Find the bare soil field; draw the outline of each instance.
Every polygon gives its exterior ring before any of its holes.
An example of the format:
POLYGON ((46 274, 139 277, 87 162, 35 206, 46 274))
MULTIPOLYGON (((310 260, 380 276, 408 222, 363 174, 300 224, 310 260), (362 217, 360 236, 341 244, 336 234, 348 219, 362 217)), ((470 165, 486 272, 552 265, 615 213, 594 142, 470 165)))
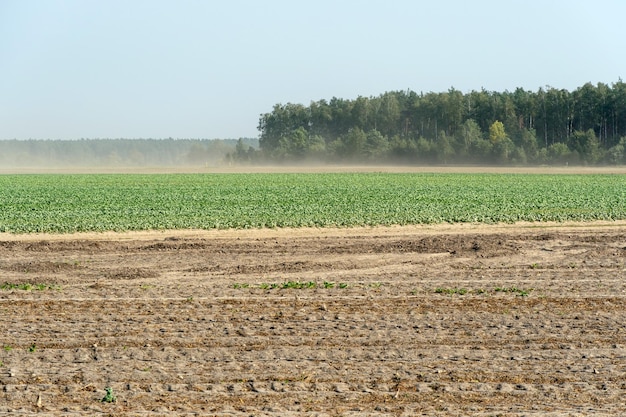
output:
POLYGON ((0 414, 75 415, 142 415, 297 416, 532 415, 626 415, 626 222, 571 224, 455 225, 378 228, 150 232, 64 235, 0 235, 0 284, 45 283, 46 289, 24 289, 5 284, 0 291, 0 414), (286 283, 316 283, 314 288, 281 288, 286 283), (101 402, 110 386, 117 401, 101 402))

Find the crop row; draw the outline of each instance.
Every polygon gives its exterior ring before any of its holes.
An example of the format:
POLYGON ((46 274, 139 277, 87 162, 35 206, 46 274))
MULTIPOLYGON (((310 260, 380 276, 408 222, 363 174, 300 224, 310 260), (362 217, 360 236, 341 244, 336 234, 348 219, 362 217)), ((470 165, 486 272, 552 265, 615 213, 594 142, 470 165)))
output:
POLYGON ((404 174, 361 173, 357 174, 196 174, 108 175, 0 175, 0 232, 26 233, 35 232, 67 233, 81 231, 115 231, 161 229, 259 228, 266 227, 343 227, 373 225, 396 225, 456 222, 577 221, 626 219, 626 178, 618 175, 532 175, 510 174, 404 174))

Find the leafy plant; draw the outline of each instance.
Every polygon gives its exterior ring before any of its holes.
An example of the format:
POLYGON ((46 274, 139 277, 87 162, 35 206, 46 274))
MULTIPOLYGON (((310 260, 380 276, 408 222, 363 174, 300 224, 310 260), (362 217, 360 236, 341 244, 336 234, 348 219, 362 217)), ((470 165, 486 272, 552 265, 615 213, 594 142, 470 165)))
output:
POLYGON ((463 295, 467 294, 468 290, 464 288, 436 288, 434 293, 451 295, 454 294, 463 295))
POLYGON ((104 397, 102 398, 101 402, 111 403, 115 403, 117 400, 112 388, 110 387, 106 387, 105 389, 106 393, 104 397))
POLYGON ((56 289, 60 289, 60 287, 56 285, 47 284, 17 283, 10 283, 6 282, 0 285, 0 290, 20 290, 27 291, 36 290, 41 291, 50 289, 51 290, 56 289))
POLYGON ((528 296, 530 292, 534 290, 533 288, 524 289, 520 289, 515 287, 498 287, 493 290, 496 292, 511 293, 515 293, 516 295, 524 297, 524 296, 528 296))
POLYGON ((314 288, 316 287, 316 283, 311 281, 305 282, 291 281, 289 281, 282 284, 282 288, 285 289, 297 289, 314 288))

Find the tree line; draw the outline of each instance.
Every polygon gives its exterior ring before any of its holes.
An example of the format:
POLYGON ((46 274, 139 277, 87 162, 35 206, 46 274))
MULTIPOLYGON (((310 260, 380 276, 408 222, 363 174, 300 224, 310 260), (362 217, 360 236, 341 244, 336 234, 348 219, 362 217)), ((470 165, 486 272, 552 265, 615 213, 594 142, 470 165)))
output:
POLYGON ((261 114, 258 127, 260 151, 241 149, 233 155, 240 160, 267 159, 275 161, 380 162, 463 164, 625 164, 626 160, 626 85, 621 79, 612 85, 587 83, 573 91, 548 87, 530 91, 522 88, 501 92, 483 90, 464 93, 453 88, 445 92, 417 93, 411 90, 387 92, 376 97, 358 97, 352 100, 336 98, 311 102, 308 106, 291 103, 275 105, 270 113, 261 114))
POLYGON ((249 138, 233 139, 92 139, 70 140, 0 140, 0 167, 36 167, 40 166, 53 167, 120 166, 128 167, 141 166, 185 166, 220 165, 231 162, 237 153, 237 149, 258 148, 258 140, 249 138))

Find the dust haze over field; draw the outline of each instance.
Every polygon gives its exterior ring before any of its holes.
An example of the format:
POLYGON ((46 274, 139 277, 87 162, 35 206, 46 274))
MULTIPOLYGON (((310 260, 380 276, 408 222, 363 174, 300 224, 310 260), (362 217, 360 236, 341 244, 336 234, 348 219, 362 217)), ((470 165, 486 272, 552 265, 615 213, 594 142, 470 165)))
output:
POLYGON ((153 171, 175 169, 190 170, 194 168, 228 165, 239 144, 241 148, 246 149, 258 147, 258 140, 245 138, 237 139, 107 139, 55 140, 0 140, 0 172, 51 172, 66 171, 108 172, 145 169, 153 171))

